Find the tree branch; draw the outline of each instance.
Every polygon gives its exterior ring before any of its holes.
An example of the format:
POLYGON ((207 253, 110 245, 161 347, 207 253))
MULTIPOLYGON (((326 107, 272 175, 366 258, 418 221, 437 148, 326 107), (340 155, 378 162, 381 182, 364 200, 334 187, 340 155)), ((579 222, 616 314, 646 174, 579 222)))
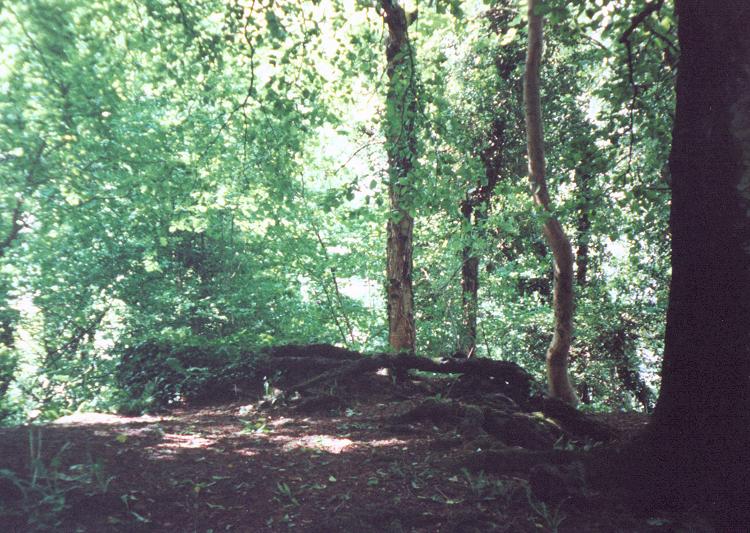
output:
POLYGON ((619 38, 619 42, 623 44, 628 44, 631 35, 645 19, 655 12, 657 12, 663 7, 664 0, 657 0, 654 2, 647 4, 643 10, 631 19, 631 24, 619 38))
MULTIPOLYGON (((23 195, 17 200, 16 205, 12 212, 11 219, 11 228, 7 235, 0 243, 0 259, 4 257, 6 252, 19 235, 24 226, 21 219, 23 214, 23 206, 25 199, 23 195)), ((46 141, 42 140, 35 153, 25 177, 25 191, 32 190, 36 187, 35 178, 36 171, 40 162, 46 146, 46 141)))

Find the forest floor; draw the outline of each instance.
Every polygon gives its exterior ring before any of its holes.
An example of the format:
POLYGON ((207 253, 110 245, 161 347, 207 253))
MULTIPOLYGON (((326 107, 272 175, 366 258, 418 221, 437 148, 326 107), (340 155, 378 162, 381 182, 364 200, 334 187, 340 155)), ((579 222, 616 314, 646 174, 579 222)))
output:
MULTIPOLYGON (((471 468, 472 456, 487 444, 486 436, 448 422, 429 420, 405 424, 399 416, 428 398, 424 389, 395 387, 386 376, 366 376, 339 405, 241 401, 199 408, 178 409, 162 415, 133 417, 99 414, 72 415, 31 431, 26 427, 0 429, 0 499, 4 533, 50 529, 59 532, 223 532, 301 531, 306 532, 482 532, 489 531, 650 532, 713 531, 696 516, 666 512, 639 512, 615 498, 588 489, 586 498, 570 497, 544 502, 534 492, 529 473, 487 473, 471 468)), ((634 413, 597 415, 615 428, 618 438, 626 438, 647 423, 645 415, 634 413)))

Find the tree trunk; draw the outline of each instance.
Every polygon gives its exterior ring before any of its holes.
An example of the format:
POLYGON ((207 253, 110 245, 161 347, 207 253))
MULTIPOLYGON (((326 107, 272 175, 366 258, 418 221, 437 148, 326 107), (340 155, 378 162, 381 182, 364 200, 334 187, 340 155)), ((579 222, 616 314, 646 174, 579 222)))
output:
POLYGON ((576 173, 577 181, 577 192, 579 197, 578 206, 577 232, 578 244, 576 255, 576 281, 579 288, 586 287, 588 280, 589 253, 590 231, 591 223, 590 219, 591 199, 591 185, 590 187, 591 176, 585 172, 576 173))
POLYGON ((473 254, 471 246, 465 245, 462 251, 462 279, 461 283, 462 291, 462 318, 461 329, 458 342, 457 351, 469 357, 475 355, 477 338, 477 321, 478 299, 479 277, 479 258, 473 254))
POLYGON ((560 223, 551 213, 549 196, 546 183, 540 91, 540 65, 542 57, 543 37, 543 19, 536 12, 541 4, 541 0, 528 0, 529 27, 528 34, 528 45, 524 86, 529 172, 534 202, 544 208, 548 216, 543 229, 544 236, 553 253, 554 280, 553 301, 555 324, 553 338, 546 355, 546 363, 549 392, 551 396, 573 404, 577 404, 577 397, 568 376, 568 361, 573 329, 574 297, 573 287, 574 259, 571 244, 560 223))
POLYGON ((750 319, 750 230, 748 189, 750 181, 750 32, 750 3, 738 1, 676 1, 681 52, 677 82, 677 103, 670 163, 673 190, 670 224, 672 235, 672 272, 662 372, 662 385, 649 436, 664 462, 653 476, 662 482, 661 490, 675 498, 703 497, 723 517, 722 529, 750 524, 748 468, 750 464, 750 319))
MULTIPOLYGON (((485 173, 484 180, 478 180, 476 187, 461 203, 461 211, 467 232, 476 237, 481 224, 487 217, 493 192, 500 179, 504 153, 503 154, 506 125, 502 119, 496 117, 492 123, 486 146, 479 155, 484 165, 485 173)), ((479 278, 479 266, 480 258, 475 255, 471 244, 463 246, 462 255, 462 322, 459 336, 458 351, 470 356, 476 352, 479 278)))
POLYGON ((410 175, 417 152, 415 127, 416 107, 416 88, 414 66, 414 56, 407 31, 410 20, 402 7, 390 0, 380 0, 389 33, 386 43, 387 73, 389 79, 386 105, 385 132, 389 169, 388 191, 391 210, 387 225, 387 305, 389 329, 389 344, 394 351, 415 352, 414 302, 412 284, 413 218, 409 212, 407 197, 410 175))

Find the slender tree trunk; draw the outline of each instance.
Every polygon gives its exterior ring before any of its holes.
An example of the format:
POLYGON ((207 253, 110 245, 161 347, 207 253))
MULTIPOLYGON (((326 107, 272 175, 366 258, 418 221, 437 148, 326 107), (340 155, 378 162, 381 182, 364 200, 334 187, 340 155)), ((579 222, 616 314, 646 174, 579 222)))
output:
MULTIPOLYGON (((484 180, 479 180, 475 189, 461 203, 461 211, 467 231, 473 238, 481 237, 480 230, 482 223, 487 217, 493 192, 500 178, 504 145, 505 123, 500 119, 494 119, 487 140, 487 145, 480 154, 485 170, 484 180)), ((480 259, 475 253, 471 244, 466 244, 462 251, 462 321, 459 336, 458 351, 471 357, 476 352, 479 278, 479 267, 480 259)))
MULTIPOLYGON (((462 251, 462 277, 461 281, 462 295, 462 319, 458 342, 457 351, 470 357, 476 353, 477 331, 478 298, 479 278, 479 258, 474 253, 470 245, 465 245, 462 251)), ((471 224, 471 215, 464 214, 467 224, 471 224)))
POLYGON ((547 378, 550 395, 572 404, 577 404, 577 397, 568 376, 568 361, 573 329, 574 297, 573 287, 574 259, 571 244, 560 223, 552 214, 546 182, 540 90, 540 68, 543 44, 543 17, 536 12, 541 0, 528 0, 528 15, 529 19, 528 44, 524 82, 524 99, 525 103, 529 172, 534 202, 542 207, 549 214, 542 231, 553 253, 554 280, 553 301, 555 324, 553 338, 546 355, 547 378))
POLYGON ((576 281, 579 288, 585 287, 588 282, 590 230, 591 224, 590 219, 591 197, 591 189, 590 185, 591 177, 588 173, 576 173, 578 185, 577 190, 579 197, 577 227, 577 237, 578 245, 576 253, 576 281))
POLYGON ((750 2, 722 0, 713 1, 676 0, 681 57, 678 68, 676 113, 670 162, 673 189, 670 224, 672 235, 672 271, 661 388, 649 437, 656 451, 650 485, 673 499, 706 498, 702 501, 714 508, 723 531, 744 531, 750 521, 748 468, 750 464, 750 228, 748 191, 750 182, 750 31, 750 2))
POLYGON ((393 0, 380 0, 389 33, 386 43, 387 73, 389 82, 386 105, 385 130, 389 169, 388 191, 391 210, 387 226, 387 305, 389 329, 389 344, 394 351, 415 352, 415 341, 414 303, 412 283, 413 230, 414 222, 408 208, 407 192, 410 175, 417 153, 415 128, 416 106, 416 87, 414 67, 414 53, 408 38, 408 26, 412 18, 393 0))

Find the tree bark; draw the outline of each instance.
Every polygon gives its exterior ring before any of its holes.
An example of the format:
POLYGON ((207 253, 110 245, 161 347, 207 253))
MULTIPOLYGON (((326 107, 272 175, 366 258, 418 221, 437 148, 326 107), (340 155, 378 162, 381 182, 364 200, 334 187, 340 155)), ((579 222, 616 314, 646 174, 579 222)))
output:
POLYGON ((307 368, 323 369, 327 371, 292 386, 288 389, 301 392, 338 379, 368 372, 374 372, 380 369, 393 369, 395 375, 404 374, 409 370, 420 370, 425 372, 446 373, 459 373, 492 379, 506 387, 506 392, 514 401, 523 402, 529 398, 533 378, 523 369, 513 362, 491 360, 484 358, 463 359, 447 358, 440 362, 424 357, 404 353, 395 355, 389 354, 374 354, 354 360, 340 360, 330 363, 319 357, 307 358, 281 358, 271 361, 272 368, 301 368, 307 363, 307 368))
POLYGON ((534 202, 543 208, 547 215, 543 230, 544 236, 553 253, 554 282, 553 297, 554 319, 554 334, 546 355, 546 364, 549 392, 551 396, 575 405, 578 400, 568 375, 568 361, 573 329, 574 297, 573 287, 574 259, 571 244, 560 223, 552 214, 545 175, 545 162, 540 91, 540 68, 543 44, 543 17, 537 13, 542 0, 528 0, 529 27, 528 32, 528 44, 524 82, 524 99, 525 105, 529 172, 534 202))
POLYGON ((386 147, 389 167, 388 191, 391 210, 387 225, 387 251, 386 256, 387 302, 390 347, 395 351, 415 352, 415 328, 412 277, 413 234, 414 220, 408 209, 407 194, 410 175, 417 152, 415 127, 416 109, 416 88, 414 66, 414 53, 408 38, 408 26, 411 20, 402 8, 392 0, 380 0, 389 33, 386 43, 386 51, 388 83, 385 124, 386 147))
MULTIPOLYGON (((480 157, 485 167, 485 180, 480 180, 473 192, 469 194, 461 203, 461 212, 468 232, 476 231, 487 217, 493 192, 500 179, 500 175, 503 159, 503 153, 506 124, 501 119, 497 118, 493 121, 487 140, 487 145, 481 152, 480 157)), ((462 254, 462 317, 461 330, 459 334, 458 351, 471 357, 476 352, 479 278, 479 265, 480 259, 475 253, 470 243, 463 247, 462 254)))
POLYGON ((576 282, 578 287, 582 288, 586 286, 588 282, 590 229, 591 227, 590 212, 591 206, 591 185, 590 187, 591 176, 585 172, 580 172, 576 174, 578 184, 577 190, 579 197, 578 208, 577 229, 578 245, 576 253, 576 282))
POLYGON ((458 340, 457 351, 469 357, 474 356, 476 350, 477 334, 477 321, 479 277, 479 258, 474 254, 470 245, 465 245, 462 251, 462 277, 461 281, 462 295, 462 320, 458 340))
POLYGON ((672 276, 668 309, 661 389, 649 435, 661 463, 653 474, 663 492, 674 499, 704 498, 720 518, 722 530, 741 530, 750 522, 748 468, 750 461, 750 260, 750 229, 748 189, 750 185, 750 32, 750 2, 722 0, 714 1, 676 0, 681 57, 678 68, 676 111, 670 162, 673 189, 670 224, 672 235, 672 276))

